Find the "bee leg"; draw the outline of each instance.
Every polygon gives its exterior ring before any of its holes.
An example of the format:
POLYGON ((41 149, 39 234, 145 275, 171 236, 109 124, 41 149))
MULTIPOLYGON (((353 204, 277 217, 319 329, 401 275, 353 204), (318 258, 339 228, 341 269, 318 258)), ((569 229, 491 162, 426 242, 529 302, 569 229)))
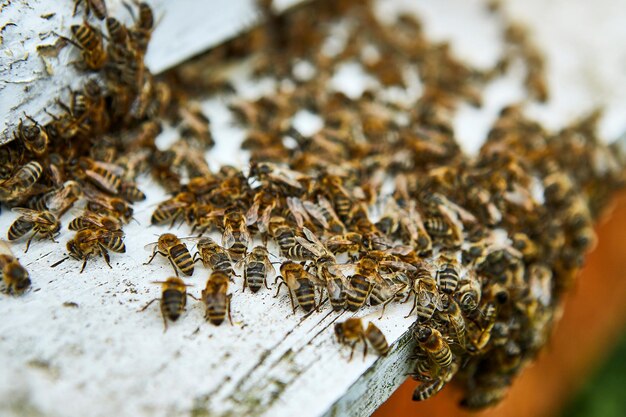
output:
POLYGON ((290 289, 288 289, 288 292, 292 308, 294 316, 297 307, 295 303, 294 302, 292 293, 290 289))
POLYGON ((79 273, 83 273, 84 270, 87 263, 87 258, 85 258, 82 265, 81 269, 79 273))
POLYGON ((265 276, 263 283, 264 281, 264 287, 265 285, 266 289, 270 290, 270 289, 267 283, 267 279, 265 276))
POLYGON ((232 294, 229 294, 227 298, 227 306, 228 318, 231 325, 233 325, 233 323, 231 315, 231 302, 232 294))
POLYGON ((160 300, 159 298, 155 298, 153 299, 147 303, 144 307, 139 310, 138 311, 138 312, 142 312, 148 308, 151 304, 158 300, 160 300))
POLYGON ((167 319, 165 315, 162 314, 162 317, 164 325, 164 330, 163 332, 165 333, 167 331, 168 327, 167 319))
POLYGON ((169 255, 168 257, 167 257, 174 270, 177 277, 179 277, 178 269, 174 262, 173 261, 169 255))
POLYGON ((155 249, 152 254, 152 255, 149 260, 145 263, 143 264, 146 265, 150 264, 156 255, 157 253, 163 255, 161 256, 166 256, 166 255, 159 251, 155 249))
POLYGON ((348 362, 350 362, 352 360, 354 352, 357 342, 357 340, 350 345, 351 347, 351 351, 348 362))
POLYGON ((275 294, 274 298, 278 297, 279 292, 281 287, 284 283, 284 280, 281 276, 277 276, 274 282, 274 284, 275 286, 279 279, 283 279, 283 281, 280 282, 277 288, 276 294, 275 294))
POLYGON ((36 232, 32 234, 27 241, 25 251, 24 253, 27 253, 29 249, 31 243, 33 239, 37 233, 38 232, 36 232))
POLYGON ((242 292, 245 292, 245 289, 248 283, 247 274, 245 268, 244 270, 244 276, 242 292))
POLYGON ((361 335, 361 339, 363 343, 364 348, 363 349, 363 360, 365 360, 368 350, 368 345, 366 340, 364 336, 365 335, 361 335))
POLYGON ((202 301, 200 300, 202 299, 198 298, 192 294, 191 293, 187 293, 187 295, 197 301, 202 301))
POLYGON ((409 312, 404 318, 408 318, 413 312, 416 309, 417 305, 417 295, 415 295, 413 304, 412 308, 409 312))
POLYGON ((386 307, 390 302, 394 300, 394 297, 391 297, 391 298, 383 303, 383 308, 380 316, 379 319, 383 319, 381 318, 385 315, 384 314, 386 307))

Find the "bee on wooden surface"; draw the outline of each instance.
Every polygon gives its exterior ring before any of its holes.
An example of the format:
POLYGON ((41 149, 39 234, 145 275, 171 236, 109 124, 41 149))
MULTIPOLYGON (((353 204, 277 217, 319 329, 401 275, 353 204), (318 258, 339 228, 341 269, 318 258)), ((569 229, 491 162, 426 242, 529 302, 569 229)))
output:
POLYGON ((156 298, 147 303, 140 311, 146 310, 150 305, 156 301, 159 301, 164 325, 164 331, 166 331, 168 326, 167 320, 177 321, 185 309, 188 295, 187 290, 188 285, 183 282, 183 280, 177 277, 171 277, 164 281, 153 281, 153 283, 160 284, 162 285, 161 296, 160 298, 156 298))
POLYGON ((227 294, 230 277, 222 271, 214 270, 209 277, 205 288, 202 292, 202 300, 206 307, 205 318, 213 324, 217 326, 223 322, 227 313, 230 324, 232 324, 230 305, 232 294, 227 294))
POLYGON ((129 30, 132 42, 134 46, 140 53, 145 54, 154 28, 154 15, 150 6, 145 2, 136 3, 138 7, 138 15, 136 19, 133 11, 128 4, 124 3, 128 10, 135 20, 135 24, 129 30))
MULTIPOLYGON (((70 257, 83 262, 80 273, 83 272, 87 262, 92 256, 102 256, 106 263, 111 269, 109 251, 120 253, 125 253, 125 246, 122 239, 122 234, 117 232, 111 232, 104 230, 83 229, 77 232, 75 236, 66 243, 67 250, 70 257)), ((50 266, 55 267, 66 259, 64 259, 50 266)))
POLYGON ((270 234, 275 240, 280 248, 282 255, 288 258, 296 260, 309 260, 315 258, 314 254, 296 241, 296 237, 292 229, 283 217, 275 216, 269 220, 269 230, 270 234))
POLYGON ((179 114, 182 120, 182 137, 191 137, 195 139, 206 148, 212 147, 215 143, 210 128, 210 121, 198 106, 189 106, 191 105, 179 108, 179 114))
POLYGON ((359 341, 363 341, 363 356, 367 356, 368 342, 380 356, 386 356, 389 350, 389 346, 383 333, 371 321, 365 330, 363 324, 360 318, 350 318, 343 322, 336 323, 334 328, 335 334, 339 342, 343 344, 350 343, 351 349, 350 360, 352 359, 355 347, 359 341))
POLYGON ((334 311, 340 311, 346 308, 349 288, 350 288, 350 284, 347 278, 342 273, 331 266, 322 266, 322 268, 318 270, 318 277, 320 277, 325 284, 326 290, 328 294, 330 304, 334 311))
POLYGON ((137 187, 136 183, 129 181, 125 181, 123 180, 120 185, 119 191, 119 195, 126 200, 131 202, 135 202, 144 201, 146 198, 146 194, 137 187))
POLYGON ((87 211, 72 220, 68 225, 69 230, 77 231, 85 229, 100 229, 112 232, 122 232, 122 226, 120 221, 111 216, 98 214, 87 211))
POLYGON ((465 319, 462 314, 461 309, 454 299, 450 295, 444 294, 441 299, 442 310, 437 312, 440 320, 448 325, 451 330, 450 334, 453 335, 452 340, 457 343, 462 347, 465 348, 466 342, 466 328, 465 319))
POLYGON ((430 270, 423 266, 421 266, 415 274, 412 287, 412 294, 414 298, 413 302, 413 306, 407 316, 410 316, 413 311, 416 311, 417 315, 417 320, 422 323, 431 319, 436 309, 441 308, 441 299, 436 282, 433 278, 430 270))
POLYGON ((75 0, 74 5, 73 16, 75 16, 77 10, 80 3, 85 2, 85 13, 88 17, 92 12, 98 19, 102 20, 106 18, 107 14, 107 9, 105 0, 75 0))
POLYGON ((294 314, 296 307, 293 298, 294 293, 299 306, 307 313, 316 308, 315 290, 317 279, 315 276, 307 272, 302 265, 289 261, 285 261, 280 267, 281 276, 276 276, 276 281, 281 281, 277 289, 276 296, 277 296, 282 285, 286 285, 294 314))
POLYGON ((346 301, 348 310, 354 312, 361 308, 365 303, 367 299, 370 295, 373 287, 372 281, 366 276, 356 273, 349 278, 349 287, 347 290, 347 297, 346 301))
POLYGON ((82 189, 87 199, 87 208, 93 212, 118 218, 126 224, 133 217, 133 208, 124 200, 120 198, 107 196, 107 195, 89 186, 83 186, 82 189))
MULTIPOLYGON (((197 242, 197 248, 198 252, 197 255, 202 261, 205 267, 210 268, 214 271, 220 271, 225 273, 231 278, 234 274, 231 256, 229 252, 218 244, 212 239, 208 237, 202 237, 197 242)), ((194 262, 198 259, 194 257, 194 262)))
POLYGON ((438 367, 445 369, 449 368, 453 362, 453 357, 452 352, 448 344, 440 332, 436 329, 425 326, 419 326, 415 332, 416 339, 419 345, 433 361, 438 367))
POLYGON ((322 196, 318 196, 318 203, 317 205, 309 201, 303 201, 303 205, 306 210, 324 229, 329 231, 334 235, 346 233, 346 229, 344 225, 328 200, 322 196))
POLYGON ((194 271, 194 261, 187 247, 176 235, 169 233, 165 233, 160 236, 157 242, 146 245, 146 248, 152 249, 152 255, 148 261, 145 264, 151 263, 155 256, 158 254, 167 258, 171 264, 177 276, 179 269, 185 276, 191 276, 194 271))
POLYGON ((82 190, 79 184, 74 181, 67 181, 59 188, 43 195, 39 203, 29 208, 38 210, 47 210, 54 214, 59 218, 69 210, 82 195, 82 190))
POLYGON ((244 264, 244 278, 243 289, 248 286, 253 293, 257 292, 261 289, 262 285, 269 289, 267 285, 267 275, 276 272, 269 258, 269 253, 266 247, 262 246, 257 246, 252 249, 249 255, 245 257, 242 261, 244 264))
POLYGON ((45 129, 29 116, 25 116, 34 124, 26 126, 23 123, 21 118, 15 134, 16 138, 22 142, 27 151, 38 157, 45 155, 48 149, 49 141, 48 135, 45 129))
POLYGON ((452 294, 457 289, 460 279, 459 275, 460 273, 460 266, 454 257, 455 255, 450 256, 442 253, 437 259, 436 262, 437 267, 436 278, 440 290, 445 293, 452 294))
POLYGON ((478 278, 472 271, 468 271, 467 275, 464 279, 460 281, 457 289, 455 293, 455 297, 460 307, 463 312, 469 312, 475 310, 478 306, 481 300, 482 293, 481 290, 481 284, 478 278))
POLYGON ((353 207, 353 199, 349 191, 344 186, 344 180, 341 176, 327 174, 322 176, 320 180, 321 187, 324 191, 332 203, 336 213, 341 220, 349 223, 348 220, 353 207))
POLYGON ((97 187, 106 192, 113 195, 118 195, 122 181, 121 176, 122 172, 121 168, 115 165, 93 160, 91 158, 81 157, 76 162, 76 171, 78 175, 88 180, 97 187))
POLYGON ((41 164, 35 161, 32 161, 20 167, 10 178, 0 182, 0 199, 7 201, 16 200, 26 196, 28 193, 38 181, 43 171, 41 164))
POLYGON ((32 239, 38 236, 49 239, 55 243, 54 236, 58 234, 61 226, 59 221, 55 215, 48 211, 39 211, 23 208, 13 208, 13 211, 20 215, 11 225, 8 231, 7 236, 10 241, 16 240, 31 232, 31 234, 27 242, 25 253, 28 251, 32 239))
POLYGON ((31 283, 28 272, 19 262, 14 256, 8 243, 4 241, 0 240, 0 269, 5 293, 10 294, 21 295, 30 287, 31 283))
POLYGON ((405 271, 398 271, 383 276, 381 281, 374 283, 369 299, 370 306, 383 305, 382 315, 384 311, 387 305, 409 289, 411 282, 405 271))
POLYGON ((173 228, 176 221, 187 216, 187 212, 193 208, 196 201, 196 198, 194 194, 189 192, 180 192, 173 197, 158 204, 151 217, 151 224, 161 224, 169 222, 173 228))
POLYGON ((226 211, 223 222, 224 226, 224 232, 222 238, 222 244, 229 252, 234 260, 240 260, 246 255, 251 238, 246 225, 246 220, 243 214, 239 209, 234 208, 226 211))
POLYGON ((68 40, 74 45, 81 49, 81 54, 83 58, 84 65, 91 70, 99 70, 105 65, 107 58, 107 54, 104 48, 102 34, 95 28, 85 21, 82 25, 75 25, 71 26, 71 31, 75 41, 68 40))

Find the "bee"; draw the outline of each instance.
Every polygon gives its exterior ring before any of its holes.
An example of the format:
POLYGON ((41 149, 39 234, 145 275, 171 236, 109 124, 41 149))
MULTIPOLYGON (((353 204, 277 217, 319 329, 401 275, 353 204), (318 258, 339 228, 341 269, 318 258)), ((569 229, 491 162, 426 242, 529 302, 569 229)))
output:
POLYGON ((509 389, 510 383, 510 377, 505 374, 500 375, 495 375, 485 378, 481 378, 480 384, 475 384, 474 386, 460 402, 460 406, 473 410, 479 410, 499 403, 505 396, 509 389))
POLYGON ((467 277, 460 281, 457 289, 455 293, 455 297, 460 307, 463 312, 471 312, 477 308, 481 300, 481 283, 472 271, 468 271, 467 277))
POLYGON ((458 364, 454 361, 448 369, 439 371, 439 375, 435 378, 427 380, 415 389, 412 397, 413 401, 423 401, 438 393, 446 384, 452 380, 458 369, 458 364))
POLYGON ((41 164, 35 161, 32 161, 20 167, 11 177, 4 181, 0 182, 0 199, 4 201, 9 201, 18 199, 25 196, 40 178, 43 171, 41 164))
POLYGON ((76 15, 77 7, 78 9, 79 4, 85 1, 85 10, 87 17, 92 12, 98 19, 103 20, 107 15, 107 9, 106 5, 105 0, 74 0, 74 7, 73 16, 76 15))
POLYGON ((383 214, 378 222, 376 222, 376 226, 380 231, 389 236, 394 236, 398 231, 400 227, 400 219, 402 216, 400 209, 397 204, 397 203, 393 198, 389 198, 386 203, 385 208, 383 214))
POLYGON ((352 359, 355 347, 358 341, 362 341, 364 346, 363 351, 363 356, 367 356, 368 342, 380 356, 386 356, 389 350, 388 344, 384 335, 377 326, 370 322, 365 330, 360 318, 350 318, 343 322, 336 323, 334 328, 335 334, 339 342, 345 344, 351 342, 351 349, 350 360, 352 359))
POLYGON ((363 245, 363 238, 361 234, 354 232, 349 232, 339 235, 334 235, 330 237, 325 241, 325 245, 333 254, 337 255, 343 253, 347 253, 353 260, 357 259, 363 245))
POLYGON ((423 266, 420 266, 415 274, 415 277, 413 281, 412 292, 414 299, 413 306, 412 308, 406 317, 409 317, 413 311, 416 311, 418 322, 423 323, 431 319, 436 309, 441 308, 441 298, 439 294, 436 282, 433 278, 430 270, 423 266))
POLYGON ((73 205, 82 195, 82 190, 79 184, 74 181, 66 181, 61 188, 49 192, 43 195, 41 202, 42 204, 31 208, 39 210, 47 210, 55 214, 59 218, 69 210, 73 205))
POLYGON ((415 336, 419 345, 437 366, 443 369, 449 368, 453 362, 453 356, 449 346, 440 332, 436 329, 425 326, 418 326, 415 332, 415 336))
POLYGON ((4 291, 9 294, 21 295, 30 287, 31 283, 28 272, 19 262, 14 256, 7 242, 0 240, 0 269, 3 283, 5 287, 4 291))
POLYGON ((124 3, 124 5, 129 11, 135 22, 132 28, 129 29, 130 38, 135 49, 142 54, 145 54, 154 28, 154 15, 150 6, 145 2, 137 3, 139 10, 137 18, 128 4, 124 3))
MULTIPOLYGON (((83 272, 87 262, 92 256, 102 256, 105 260, 106 264, 111 268, 108 250, 119 253, 125 253, 125 246, 123 242, 121 233, 111 232, 103 230, 84 229, 77 232, 73 239, 68 241, 66 246, 70 257, 84 262, 79 273, 83 272)), ((66 258, 52 265, 54 267, 63 262, 66 258)))
POLYGON ((343 274, 334 268, 327 266, 322 266, 318 273, 325 284, 331 306, 334 311, 340 311, 346 308, 347 302, 348 290, 350 286, 349 282, 343 274))
POLYGON ((161 298, 156 298, 147 303, 140 311, 146 310, 153 302, 158 301, 160 302, 160 307, 164 325, 164 330, 166 332, 168 325, 166 320, 177 321, 185 309, 188 295, 187 290, 188 285, 183 282, 183 280, 177 277, 171 277, 164 281, 155 281, 152 283, 161 284, 162 286, 161 298))
POLYGON ((69 230, 77 231, 85 229, 100 229, 112 232, 122 232, 122 225, 117 219, 111 216, 98 214, 87 211, 80 216, 73 219, 68 225, 69 230))
POLYGON ((106 20, 106 25, 110 40, 113 44, 125 46, 129 36, 126 28, 120 21, 113 17, 108 17, 106 20))
POLYGON ((242 259, 247 253, 249 243, 251 238, 246 225, 246 220, 243 214, 236 207, 226 210, 223 221, 224 231, 222 238, 222 244, 230 253, 232 258, 236 260, 242 259))
MULTIPOLYGON (((205 267, 211 268, 214 271, 221 271, 225 273, 230 277, 234 275, 231 256, 227 250, 223 248, 212 239, 208 237, 203 237, 198 240, 197 245, 198 250, 197 255, 202 261, 205 267)), ((194 262, 197 261, 198 258, 194 258, 194 262)))
POLYGON ((466 325, 465 320, 462 314, 461 309, 454 299, 450 295, 444 294, 441 299, 442 310, 438 312, 438 316, 441 321, 448 324, 452 331, 454 341, 464 348, 466 344, 466 325))
POLYGON ((13 208, 14 212, 19 213, 19 217, 12 223, 8 231, 8 239, 11 241, 19 239, 28 233, 32 233, 27 242, 25 253, 27 252, 31 242, 34 237, 39 236, 50 239, 55 242, 54 236, 59 233, 60 227, 60 223, 55 215, 48 211, 39 211, 23 208, 13 208))
POLYGON ((511 239, 513 242, 513 247, 521 253, 523 257, 526 262, 532 262, 537 259, 540 254, 540 250, 537 244, 532 240, 531 240, 527 234, 520 232, 513 234, 511 239))
POLYGON ((458 263, 453 257, 446 255, 440 255, 436 261, 438 268, 436 274, 438 285, 441 291, 448 294, 452 294, 457 288, 460 280, 459 273, 460 273, 458 263))
POLYGON ((281 275, 276 277, 276 281, 281 280, 276 293, 276 297, 284 283, 287 287, 292 307, 295 314, 296 306, 294 303, 292 291, 294 293, 299 306, 307 313, 316 308, 315 291, 315 287, 317 280, 315 276, 307 272, 302 265, 289 261, 285 261, 280 268, 281 275))
POLYGON ((162 224, 170 221, 172 228, 177 220, 182 217, 186 217, 188 211, 192 209, 196 200, 195 194, 188 192, 180 192, 173 197, 158 204, 151 217, 151 224, 162 224))
POLYGON ((124 200, 120 198, 108 196, 90 185, 85 183, 81 187, 87 201, 87 209, 93 212, 110 216, 121 219, 125 224, 133 217, 133 208, 124 200))
POLYGON ((295 171, 280 167, 276 164, 265 162, 253 162, 250 167, 248 178, 253 178, 261 182, 265 187, 271 190, 288 194, 293 194, 293 192, 300 192, 303 187, 297 180, 303 176, 295 171))
POLYGON ((400 216, 400 230, 404 244, 414 247, 419 254, 426 254, 431 252, 432 248, 432 241, 425 227, 421 216, 417 210, 415 202, 413 201, 408 203, 409 207, 405 214, 400 216))
POLYGON ((270 234, 276 241, 280 249, 282 255, 288 258, 296 260, 307 260, 315 258, 314 254, 296 241, 296 237, 292 229, 283 217, 275 216, 270 218, 269 225, 269 230, 270 234))
POLYGON ((187 137, 187 136, 195 138, 199 143, 208 148, 212 147, 215 143, 210 130, 210 121, 198 106, 191 106, 184 106, 179 109, 179 114, 181 117, 183 125, 182 132, 183 137, 187 137))
POLYGON ((343 180, 342 177, 336 175, 325 174, 320 179, 321 188, 323 189, 333 205, 335 212, 342 221, 346 221, 351 217, 350 214, 353 208, 353 199, 348 190, 344 188, 343 180))
POLYGON ((177 275, 179 270, 186 276, 191 276, 194 271, 194 261, 186 245, 176 236, 170 233, 165 233, 160 236, 157 242, 146 245, 146 248, 152 248, 152 255, 145 265, 151 263, 155 256, 158 254, 167 258, 168 259, 177 275))
POLYGON ((232 294, 227 294, 229 281, 229 276, 222 271, 214 270, 211 274, 202 293, 202 300, 206 307, 205 318, 213 324, 217 326, 223 322, 227 312, 230 324, 232 324, 230 305, 232 294))
POLYGON ((15 136, 23 143, 25 148, 34 155, 38 157, 45 155, 48 149, 49 139, 48 135, 45 129, 36 122, 35 120, 28 116, 26 116, 34 125, 24 126, 22 120, 20 120, 15 136))
POLYGON ((264 190, 260 190, 254 195, 252 204, 246 214, 246 224, 249 226, 256 226, 260 232, 264 235, 269 231, 269 225, 272 212, 279 203, 276 193, 264 190))
POLYGON ((107 58, 107 54, 104 48, 102 34, 95 28, 85 21, 82 25, 71 25, 71 31, 75 40, 67 40, 71 43, 81 49, 82 56, 86 67, 91 70, 99 70, 105 65, 107 58))
POLYGON ((118 173, 121 174, 121 168, 115 165, 99 162, 86 157, 81 157, 77 160, 76 167, 80 172, 80 176, 83 176, 93 184, 104 191, 111 194, 116 195, 118 194, 122 183, 122 179, 118 173))
POLYGON ((244 278, 243 289, 248 286, 253 293, 258 292, 261 288, 262 284, 269 289, 266 281, 268 273, 274 273, 275 269, 269 259, 269 253, 266 247, 262 246, 257 246, 252 249, 249 255, 242 260, 244 263, 244 278))
POLYGON ((384 305, 382 315, 387 305, 403 292, 410 287, 410 280, 406 273, 402 271, 398 271, 393 273, 384 275, 381 281, 374 283, 369 299, 370 306, 384 305))
POLYGON ((305 209, 324 229, 329 231, 334 235, 340 235, 346 233, 346 229, 344 225, 328 200, 322 196, 318 196, 318 203, 317 205, 309 201, 303 201, 302 204, 305 209))
POLYGON ((357 273, 351 276, 349 280, 349 288, 347 292, 347 299, 346 301, 348 310, 354 312, 361 308, 372 292, 373 286, 372 282, 365 276, 357 273))

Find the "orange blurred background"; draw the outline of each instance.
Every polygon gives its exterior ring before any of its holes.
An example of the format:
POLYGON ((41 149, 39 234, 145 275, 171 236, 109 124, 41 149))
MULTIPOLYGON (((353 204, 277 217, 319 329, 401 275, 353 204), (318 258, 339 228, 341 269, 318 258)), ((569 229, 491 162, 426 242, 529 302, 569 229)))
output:
POLYGON ((591 373, 601 364, 617 342, 626 325, 626 281, 624 277, 626 269, 626 192, 617 197, 613 209, 608 211, 597 227, 599 242, 594 251, 590 253, 582 273, 566 300, 563 318, 557 325, 551 342, 535 364, 526 369, 515 383, 506 399, 496 407, 479 413, 463 411, 457 405, 462 394, 450 385, 433 398, 422 403, 411 401, 412 392, 418 383, 409 379, 372 415, 376 417, 406 416, 410 415, 434 417, 444 416, 515 417, 527 416, 544 417, 559 415, 563 407, 577 392, 591 373))

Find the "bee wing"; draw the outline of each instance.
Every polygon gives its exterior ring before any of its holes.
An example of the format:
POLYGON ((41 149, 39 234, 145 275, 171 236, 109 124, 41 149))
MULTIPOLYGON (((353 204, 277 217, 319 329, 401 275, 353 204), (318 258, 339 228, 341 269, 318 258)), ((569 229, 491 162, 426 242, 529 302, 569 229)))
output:
POLYGON ((385 249, 385 253, 387 253, 395 255, 405 256, 410 254, 410 253, 414 251, 414 247, 407 245, 398 245, 393 247, 386 250, 385 249))
POLYGON ((156 246, 159 243, 157 242, 152 242, 145 245, 144 244, 144 249, 148 251, 153 251, 156 246))
POLYGON ((225 229, 223 234, 222 237, 222 246, 225 248, 230 248, 235 242, 235 238, 231 230, 227 228, 228 229, 225 229))
POLYGON ((296 197, 287 197, 286 201, 289 208, 296 221, 296 223, 299 228, 303 228, 306 220, 311 221, 305 209, 301 200, 296 197))
POLYGON ((380 265, 385 266, 387 266, 393 268, 397 270, 404 270, 413 272, 417 271, 417 268, 413 265, 409 263, 401 261, 394 261, 384 260, 380 262, 380 265))
POLYGON ((336 213, 332 205, 329 201, 329 200, 322 196, 318 196, 318 206, 324 209, 332 216, 335 221, 343 226, 343 224, 336 213))
POLYGON ((301 189, 302 185, 298 182, 288 177, 282 173, 278 173, 274 172, 267 175, 273 180, 280 182, 282 182, 292 187, 297 189, 301 189))
POLYGON ((36 210, 29 209, 27 208, 16 207, 11 209, 11 211, 17 213, 26 220, 30 221, 31 222, 39 221, 39 216, 40 212, 36 210))
POLYGON ((248 226, 252 225, 256 223, 258 219, 258 211, 260 207, 260 200, 256 200, 258 201, 254 201, 253 205, 249 208, 246 214, 246 225, 248 226))
POLYGON ((3 255, 14 256, 9 243, 4 240, 1 240, 0 238, 0 255, 3 255))
POLYGON ((99 173, 89 169, 84 170, 85 175, 92 179, 95 182, 102 188, 108 192, 115 195, 119 193, 119 187, 115 187, 111 182, 99 173))
POLYGON ((101 161, 97 161, 93 160, 92 164, 97 166, 118 176, 123 176, 124 174, 124 169, 118 165, 101 161))
POLYGON ((339 274, 343 275, 350 274, 352 273, 356 265, 352 263, 347 263, 343 264, 336 264, 329 267, 329 272, 333 273, 334 274, 339 274))
POLYGON ((269 222, 270 220, 273 207, 271 206, 265 209, 262 214, 260 221, 258 222, 258 226, 259 230, 263 233, 267 232, 269 229, 269 222))
POLYGON ((324 250, 325 250, 325 248, 323 244, 312 231, 305 227, 302 230, 307 239, 324 250))
POLYGON ((311 252, 316 256, 319 257, 323 256, 326 253, 316 245, 311 242, 300 236, 296 236, 295 238, 297 242, 311 252))
POLYGON ((325 229, 329 229, 329 225, 322 213, 322 210, 318 206, 313 203, 309 201, 302 202, 304 209, 325 229))

